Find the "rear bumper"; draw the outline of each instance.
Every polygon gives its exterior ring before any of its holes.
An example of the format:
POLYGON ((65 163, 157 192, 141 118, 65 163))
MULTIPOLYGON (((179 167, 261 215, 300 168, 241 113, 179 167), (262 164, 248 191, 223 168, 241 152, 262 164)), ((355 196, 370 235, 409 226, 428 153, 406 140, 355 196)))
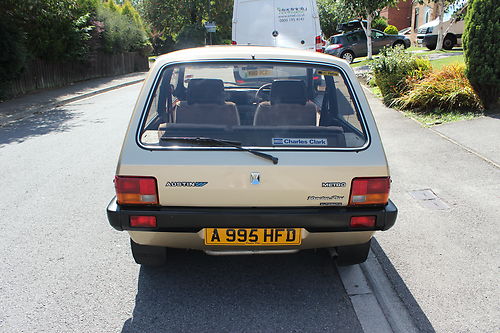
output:
POLYGON ((107 214, 110 225, 118 230, 168 232, 198 232, 206 227, 249 228, 259 227, 264 228, 296 227, 305 229, 309 232, 355 232, 364 231, 387 230, 394 225, 397 215, 397 207, 390 201, 385 207, 365 207, 361 208, 345 207, 268 208, 242 208, 220 207, 142 207, 122 206, 118 205, 114 197, 107 207, 107 214), (139 215, 156 216, 157 222, 157 228, 131 228, 129 223, 130 217, 139 215), (349 228, 350 219, 354 216, 376 216, 376 226, 372 228, 349 228))

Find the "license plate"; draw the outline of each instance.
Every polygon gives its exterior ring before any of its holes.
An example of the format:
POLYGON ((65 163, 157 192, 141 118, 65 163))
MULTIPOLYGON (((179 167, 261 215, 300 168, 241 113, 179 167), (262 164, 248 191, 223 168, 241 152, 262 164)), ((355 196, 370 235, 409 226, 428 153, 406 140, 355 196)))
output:
POLYGON ((301 245, 301 228, 205 228, 205 245, 222 245, 245 246, 257 246, 280 245, 301 245))
POLYGON ((272 70, 248 70, 247 72, 247 76, 250 77, 266 77, 271 75, 272 74, 272 70))

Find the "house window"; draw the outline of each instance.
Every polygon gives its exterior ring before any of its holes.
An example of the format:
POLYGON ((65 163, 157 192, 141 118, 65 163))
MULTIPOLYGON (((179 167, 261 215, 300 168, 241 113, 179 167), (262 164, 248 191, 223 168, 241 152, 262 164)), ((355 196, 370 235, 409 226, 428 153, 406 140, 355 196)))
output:
POLYGON ((432 11, 430 7, 426 7, 425 10, 424 20, 424 24, 429 22, 430 20, 431 11, 432 11))

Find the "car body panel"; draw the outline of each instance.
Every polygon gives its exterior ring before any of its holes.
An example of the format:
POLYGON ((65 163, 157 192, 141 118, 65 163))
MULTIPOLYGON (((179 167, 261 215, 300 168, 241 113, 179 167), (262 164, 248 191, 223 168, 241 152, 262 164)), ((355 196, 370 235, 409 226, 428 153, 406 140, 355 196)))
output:
MULTIPOLYGON (((204 216, 200 206, 224 212, 237 208, 244 208, 249 210, 291 208, 311 209, 312 221, 316 210, 323 205, 331 209, 348 208, 351 183, 355 177, 389 177, 389 169, 377 127, 364 92, 347 62, 325 54, 285 48, 242 46, 222 46, 181 50, 158 57, 146 78, 136 103, 123 143, 116 172, 117 176, 156 177, 159 199, 159 206, 141 207, 138 212, 153 216, 160 208, 179 207, 186 211, 193 225, 204 216), (366 130, 366 144, 357 148, 339 149, 276 149, 258 149, 279 158, 279 163, 275 164, 252 154, 229 147, 213 147, 190 149, 156 149, 141 143, 139 133, 147 107, 162 71, 167 66, 177 64, 234 61, 292 63, 332 66, 345 76, 366 130), (204 186, 171 186, 176 183, 200 183, 204 186), (259 184, 252 183, 252 173, 259 173, 259 184), (323 186, 330 182, 344 184, 340 186, 323 186)), ((359 231, 353 230, 338 232, 311 232, 302 227, 302 245, 279 247, 274 246, 233 248, 225 246, 204 246, 202 230, 186 232, 174 231, 127 230, 135 243, 144 245, 186 248, 205 250, 241 251, 245 249, 260 250, 302 249, 360 244, 368 242, 375 230, 386 230, 378 225, 372 229, 359 231)), ((128 219, 127 210, 134 211, 138 208, 123 206, 123 218, 128 219)), ((391 204, 392 221, 388 227, 393 225, 397 211, 395 206, 391 204)), ((351 212, 341 217, 348 228, 351 212)), ((381 216, 385 216, 385 207, 378 207, 381 216)), ((255 227, 259 227, 259 218, 255 218, 255 227)), ((285 215, 282 223, 286 228, 287 220, 285 215)), ((234 219, 234 225, 238 225, 238 219, 234 219)), ((216 223, 209 227, 217 227, 216 223)))

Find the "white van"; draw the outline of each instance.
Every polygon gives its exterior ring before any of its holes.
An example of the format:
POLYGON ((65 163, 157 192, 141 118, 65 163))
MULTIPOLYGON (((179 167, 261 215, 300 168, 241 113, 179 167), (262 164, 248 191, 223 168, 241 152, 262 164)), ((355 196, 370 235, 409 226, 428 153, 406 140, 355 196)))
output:
MULTIPOLYGON (((443 48, 446 50, 451 50, 453 47, 462 45, 462 37, 464 30, 464 19, 452 20, 450 19, 442 23, 444 33, 448 29, 443 41, 443 48)), ((431 50, 435 49, 437 44, 437 36, 439 28, 439 19, 435 19, 419 27, 417 31, 417 42, 419 46, 424 46, 431 50)))
POLYGON ((234 3, 232 29, 232 45, 275 46, 308 50, 322 52, 324 44, 322 37, 317 6, 315 0, 235 0, 234 3))

